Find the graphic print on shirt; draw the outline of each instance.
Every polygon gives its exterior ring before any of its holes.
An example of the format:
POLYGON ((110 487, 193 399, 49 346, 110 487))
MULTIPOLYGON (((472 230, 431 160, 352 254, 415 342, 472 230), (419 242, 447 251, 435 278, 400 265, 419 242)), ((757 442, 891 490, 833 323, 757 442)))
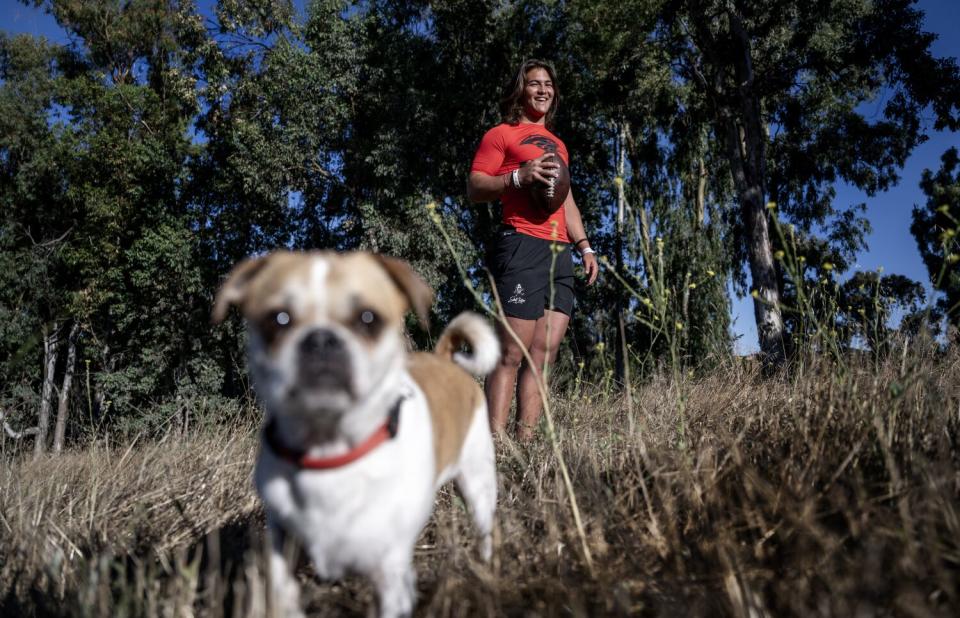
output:
POLYGON ((539 134, 532 134, 522 140, 519 144, 523 145, 532 144, 542 149, 546 154, 547 152, 556 154, 558 149, 556 141, 546 136, 539 134))
POLYGON ((509 298, 507 302, 513 304, 522 304, 526 302, 525 295, 525 291, 522 286, 522 285, 518 283, 514 291, 513 295, 509 298))

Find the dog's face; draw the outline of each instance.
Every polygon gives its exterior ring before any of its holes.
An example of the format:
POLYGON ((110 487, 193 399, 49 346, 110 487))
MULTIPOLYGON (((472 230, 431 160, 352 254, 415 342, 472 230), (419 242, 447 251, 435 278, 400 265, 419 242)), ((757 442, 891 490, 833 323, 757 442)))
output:
POLYGON ((213 315, 215 323, 221 321, 232 303, 239 307, 249 327, 249 362, 255 387, 269 414, 295 415, 324 434, 334 430, 345 413, 354 408, 403 365, 404 354, 403 317, 410 307, 425 324, 433 293, 404 261, 363 253, 338 254, 330 252, 278 252, 248 260, 234 268, 217 294, 213 315))

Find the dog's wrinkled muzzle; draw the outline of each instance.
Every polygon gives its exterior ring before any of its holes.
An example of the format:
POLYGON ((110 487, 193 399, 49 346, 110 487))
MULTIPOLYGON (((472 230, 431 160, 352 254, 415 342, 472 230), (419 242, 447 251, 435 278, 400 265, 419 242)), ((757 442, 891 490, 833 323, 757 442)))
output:
POLYGON ((339 391, 352 392, 349 353, 343 340, 331 329, 319 328, 307 333, 298 346, 299 359, 297 380, 298 386, 302 389, 321 391, 339 391))

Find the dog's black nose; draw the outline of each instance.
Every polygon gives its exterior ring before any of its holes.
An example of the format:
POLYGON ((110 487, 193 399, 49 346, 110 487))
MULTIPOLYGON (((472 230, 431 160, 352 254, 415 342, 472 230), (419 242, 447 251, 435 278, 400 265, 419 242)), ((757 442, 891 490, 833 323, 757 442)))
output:
POLYGON ((315 329, 306 335, 301 342, 299 347, 302 355, 311 357, 342 353, 345 348, 342 340, 332 331, 328 329, 315 329))
POLYGON ((330 329, 318 328, 306 334, 299 344, 298 383, 305 388, 328 390, 350 390, 350 362, 349 354, 345 341, 330 329))

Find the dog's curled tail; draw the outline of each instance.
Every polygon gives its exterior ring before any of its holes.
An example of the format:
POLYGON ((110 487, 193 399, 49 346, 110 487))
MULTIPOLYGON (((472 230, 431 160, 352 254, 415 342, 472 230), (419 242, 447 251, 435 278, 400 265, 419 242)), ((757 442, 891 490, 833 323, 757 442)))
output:
POLYGON ((486 320, 477 314, 465 311, 453 319, 440 336, 435 348, 435 353, 452 361, 473 375, 484 376, 490 373, 499 361, 500 355, 500 345, 495 333, 486 320), (460 351, 464 345, 468 348, 468 352, 460 351))

